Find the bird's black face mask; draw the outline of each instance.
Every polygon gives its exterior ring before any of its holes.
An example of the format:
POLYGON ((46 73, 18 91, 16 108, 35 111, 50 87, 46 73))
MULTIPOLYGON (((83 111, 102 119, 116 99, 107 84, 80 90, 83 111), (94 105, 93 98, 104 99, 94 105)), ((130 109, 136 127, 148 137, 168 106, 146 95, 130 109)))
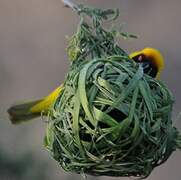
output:
POLYGON ((141 64, 143 68, 144 73, 145 73, 154 78, 156 77, 158 71, 157 67, 153 63, 150 58, 146 57, 144 54, 140 54, 132 58, 135 62, 141 64))

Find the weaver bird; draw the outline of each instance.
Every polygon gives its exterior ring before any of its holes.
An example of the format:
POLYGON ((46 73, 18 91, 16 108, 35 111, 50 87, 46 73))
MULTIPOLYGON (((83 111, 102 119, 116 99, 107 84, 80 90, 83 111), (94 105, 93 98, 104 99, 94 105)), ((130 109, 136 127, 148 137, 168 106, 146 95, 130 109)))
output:
MULTIPOLYGON (((26 102, 24 103, 18 104, 11 106, 8 110, 9 116, 10 114, 10 119, 13 124, 16 124, 30 120, 38 117, 41 116, 42 112, 47 113, 49 109, 55 102, 58 96, 59 96, 63 89, 63 84, 62 84, 49 95, 45 97, 38 100, 26 102)), ((142 65, 144 72, 145 73, 153 77, 154 78, 159 79, 160 75, 161 72, 164 67, 164 60, 161 54, 158 50, 151 48, 146 48, 142 50, 130 54, 130 59, 132 59, 136 62, 142 65)))

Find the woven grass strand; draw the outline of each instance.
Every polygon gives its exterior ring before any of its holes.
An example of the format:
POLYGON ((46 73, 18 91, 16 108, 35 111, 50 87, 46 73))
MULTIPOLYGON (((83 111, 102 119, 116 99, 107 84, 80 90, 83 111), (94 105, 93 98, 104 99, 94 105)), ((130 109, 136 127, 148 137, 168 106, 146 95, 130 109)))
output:
POLYGON ((172 126, 171 116, 173 103, 173 98, 171 93, 164 83, 154 79, 143 73, 143 68, 128 58, 128 56, 117 44, 115 40, 119 31, 105 30, 102 25, 102 21, 108 19, 114 19, 118 16, 117 11, 95 9, 82 6, 78 6, 79 8, 78 14, 82 17, 76 33, 71 39, 67 50, 71 61, 71 66, 64 82, 64 88, 62 92, 52 108, 50 113, 45 141, 45 145, 64 170, 84 174, 89 174, 98 176, 102 175, 111 176, 124 176, 128 177, 132 176, 142 178, 147 177, 155 167, 165 162, 176 148, 181 147, 181 138, 176 128, 172 126), (89 25, 84 18, 85 15, 89 16, 92 21, 89 25))

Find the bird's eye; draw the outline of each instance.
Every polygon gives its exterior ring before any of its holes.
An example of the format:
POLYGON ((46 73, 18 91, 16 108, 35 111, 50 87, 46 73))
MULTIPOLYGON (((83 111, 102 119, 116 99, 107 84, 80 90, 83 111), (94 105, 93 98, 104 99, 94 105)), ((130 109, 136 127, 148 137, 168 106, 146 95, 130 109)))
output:
POLYGON ((139 56, 138 57, 138 62, 142 62, 143 60, 143 56, 141 55, 139 56))
POLYGON ((135 62, 140 63, 144 61, 145 61, 146 57, 144 54, 140 54, 131 58, 135 61, 135 62))

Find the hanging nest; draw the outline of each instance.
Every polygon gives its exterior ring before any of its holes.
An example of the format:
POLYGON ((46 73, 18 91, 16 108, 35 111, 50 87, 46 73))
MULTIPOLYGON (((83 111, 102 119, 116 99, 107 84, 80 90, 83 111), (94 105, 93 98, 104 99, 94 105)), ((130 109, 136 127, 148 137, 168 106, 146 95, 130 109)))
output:
MULTIPOLYGON (((48 122, 48 126, 45 141, 45 146, 51 151, 53 156, 65 170, 83 174, 114 176, 131 176, 144 178, 150 174, 153 168, 165 162, 171 154, 177 147, 179 143, 179 136, 177 130, 172 126, 171 115, 173 102, 173 98, 167 87, 161 82, 143 73, 143 68, 127 57, 129 56, 115 43, 116 32, 112 30, 106 32, 101 25, 102 19, 108 19, 117 13, 118 11, 93 9, 81 6, 79 6, 79 13, 82 19, 77 32, 71 39, 68 49, 69 56, 72 61, 71 67, 64 83, 64 88, 51 110, 48 122), (92 26, 87 24, 82 17, 86 14, 94 20, 92 26)), ((126 34, 122 33, 123 37, 126 34)))

